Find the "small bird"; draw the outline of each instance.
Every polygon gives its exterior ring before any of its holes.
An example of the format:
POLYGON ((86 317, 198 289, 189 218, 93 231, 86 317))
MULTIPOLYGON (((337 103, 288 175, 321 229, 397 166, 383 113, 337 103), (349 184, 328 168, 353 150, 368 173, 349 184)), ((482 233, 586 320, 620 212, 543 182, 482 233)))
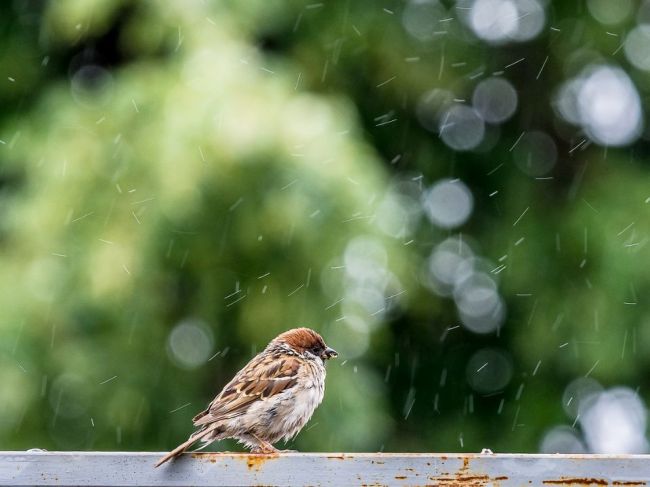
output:
POLYGON ((325 361, 338 356, 336 351, 327 346, 319 334, 308 328, 296 328, 285 332, 273 339, 264 350, 247 363, 223 389, 208 406, 206 410, 193 417, 194 426, 198 428, 189 438, 161 459, 156 467, 179 455, 196 442, 201 441, 204 447, 212 442, 233 437, 254 453, 274 453, 279 451, 272 444, 282 439, 287 440, 293 438, 308 421, 324 397, 325 361))

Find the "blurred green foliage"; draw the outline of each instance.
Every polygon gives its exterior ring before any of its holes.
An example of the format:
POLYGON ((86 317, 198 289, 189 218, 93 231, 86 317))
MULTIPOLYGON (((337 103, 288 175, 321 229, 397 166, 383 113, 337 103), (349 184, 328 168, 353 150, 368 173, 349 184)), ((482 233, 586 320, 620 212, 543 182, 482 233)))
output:
MULTIPOLYGON (((326 399, 296 443, 297 449, 427 451, 459 450, 536 451, 547 428, 574 422, 562 411, 561 394, 570 380, 588 374, 606 385, 627 384, 647 399, 650 316, 646 305, 649 176, 645 140, 623 150, 587 144, 579 150, 552 108, 553 90, 591 59, 627 65, 620 52, 612 54, 620 43, 577 4, 552 2, 542 34, 527 43, 492 45, 477 40, 456 20, 448 21, 446 35, 425 42, 409 36, 401 22, 405 2, 192 2, 75 0, 7 3, 2 6, 0 201, 0 435, 3 448, 164 450, 187 438, 193 416, 246 361, 280 331, 303 324, 318 329, 342 357, 329 365, 326 399), (437 228, 412 208, 422 190, 443 177, 461 178, 473 192, 474 213, 457 234, 496 267, 508 256, 498 278, 508 315, 498 333, 479 335, 460 327, 454 301, 434 294, 422 278, 431 250, 453 232, 437 228), (504 75, 516 88, 519 101, 516 117, 490 132, 494 145, 470 152, 456 152, 419 124, 415 107, 423 93, 440 86, 467 100, 478 81, 475 72, 494 73, 523 58, 504 75), (511 151, 524 130, 555 132, 559 158, 550 178, 533 178, 518 170, 511 151), (479 393, 471 387, 470 357, 487 346, 501 349, 512 363, 512 379, 497 393, 479 393), (380 282, 387 308, 379 313, 343 302, 354 264, 380 282), (206 346, 211 360, 180 362, 170 337, 179 324, 189 324, 206 346)), ((643 99, 650 89, 646 74, 631 74, 643 99)))

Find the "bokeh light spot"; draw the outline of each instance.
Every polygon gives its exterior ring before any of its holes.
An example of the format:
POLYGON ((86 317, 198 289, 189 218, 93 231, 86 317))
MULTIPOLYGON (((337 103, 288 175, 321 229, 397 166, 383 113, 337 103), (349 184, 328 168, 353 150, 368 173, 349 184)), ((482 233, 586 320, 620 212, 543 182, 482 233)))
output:
POLYGON ((472 8, 470 15, 471 26, 475 33, 478 37, 487 41, 502 41, 507 39, 515 34, 517 30, 519 21, 518 14, 515 2, 511 0, 476 0, 472 8))
POLYGON ((189 319, 181 322, 174 327, 170 333, 168 339, 167 348, 169 356, 176 365, 185 369, 194 369, 206 363, 212 352, 214 343, 212 330, 203 322, 195 319, 189 319))
POLYGON ((608 0, 587 0, 587 7, 591 15, 599 22, 606 25, 612 25, 619 24, 631 15, 633 6, 632 0, 618 0, 614 1, 608 0))
POLYGON ((589 137, 597 143, 604 145, 617 146, 626 145, 634 141, 640 136, 643 126, 641 101, 637 90, 627 74, 619 68, 606 65, 588 67, 577 77, 564 84, 560 89, 555 101, 558 112, 569 122, 582 126, 589 137))
POLYGON ((442 113, 440 118, 439 133, 442 140, 451 148, 460 151, 470 150, 475 148, 482 142, 485 132, 484 122, 476 110, 465 105, 459 104, 455 104, 442 113))
POLYGON ((514 113, 517 107, 518 100, 516 91, 510 82, 502 78, 491 77, 479 83, 476 88, 473 95, 473 105, 485 121, 492 123, 500 123, 509 119, 514 113))
POLYGON ((625 54, 629 62, 639 69, 646 71, 650 71, 650 51, 648 48, 650 45, 650 24, 636 26, 627 36, 625 40, 624 49, 625 54))
POLYGON ((555 166, 557 159, 557 147, 554 141, 550 136, 543 132, 537 131, 532 131, 524 134, 513 150, 513 157, 518 167, 526 174, 533 177, 538 177, 547 174, 555 166))
POLYGON ((435 184, 423 194, 422 203, 426 214, 433 223, 442 228, 453 228, 461 225, 467 221, 473 209, 473 197, 471 192, 464 183, 458 180, 443 179, 435 184))
POLYGON ((587 453, 587 449, 583 442, 574 429, 568 426, 556 426, 545 433, 540 446, 540 453, 553 454, 558 453, 563 454, 578 453, 587 453))
POLYGON ((73 97, 76 102, 85 107, 91 107, 104 106, 110 99, 112 94, 113 80, 109 71, 102 67, 97 65, 84 65, 73 74, 71 78, 71 92, 73 97))
POLYGON ((640 454, 648 452, 648 442, 645 436, 647 421, 647 411, 639 396, 632 390, 626 387, 618 387, 589 396, 580 406, 580 421, 589 450, 594 453, 613 454, 640 454))
POLYGON ((562 398, 562 405, 565 412, 570 419, 575 419, 579 413, 580 405, 591 395, 599 393, 603 390, 602 386, 595 380, 591 378, 579 377, 568 384, 563 393, 562 398))
POLYGON ((504 389, 512 379, 513 369, 512 361, 507 353, 501 350, 490 348, 486 348, 477 351, 469 360, 466 369, 466 374, 467 380, 471 387, 477 392, 486 394, 495 392, 504 389))
POLYGON ((446 9, 436 0, 410 0, 404 8, 402 19, 403 26, 410 35, 421 41, 427 41, 433 39, 436 31, 439 29, 440 21, 446 17, 446 9))
POLYGON ((429 283, 435 292, 442 296, 450 296, 457 282, 462 279, 467 271, 468 267, 461 265, 473 257, 473 253, 468 245, 460 239, 455 237, 450 237, 437 245, 429 258, 429 283))

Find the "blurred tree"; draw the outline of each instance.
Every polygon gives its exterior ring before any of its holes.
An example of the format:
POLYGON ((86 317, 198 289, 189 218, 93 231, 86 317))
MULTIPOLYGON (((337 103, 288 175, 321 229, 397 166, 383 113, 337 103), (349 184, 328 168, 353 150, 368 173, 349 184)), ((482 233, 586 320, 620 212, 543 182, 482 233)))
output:
MULTIPOLYGON (((386 179, 371 150, 359 141, 353 108, 342 98, 294 94, 294 80, 285 69, 270 66, 239 37, 229 14, 206 20, 209 11, 199 4, 189 11, 143 5, 121 14, 99 7, 90 21, 70 5, 50 4, 46 34, 60 43, 105 44, 107 35, 120 42, 135 33, 126 26, 137 21, 138 31, 159 28, 159 46, 147 46, 162 58, 139 57, 111 70, 99 62, 105 52, 86 47, 69 81, 53 82, 29 116, 9 122, 4 172, 22 181, 3 201, 3 336, 4 350, 2 434, 18 449, 36 445, 52 448, 161 448, 187 434, 190 418, 250 355, 283 329, 305 324, 321 329, 351 355, 363 353, 369 341, 367 329, 344 324, 329 332, 341 311, 331 304, 342 296, 341 255, 350 240, 376 247, 383 257, 389 252, 394 269, 403 265, 404 252, 368 222, 386 189, 386 179), (124 31, 108 34, 115 21, 124 31)), ((331 392, 316 425, 300 439, 306 446, 367 448, 377 443, 389 429, 381 379, 363 363, 332 368, 331 392)), ((396 276, 377 267, 383 287, 399 286, 396 276)))
POLYGON ((571 405, 599 384, 571 381, 588 375, 608 386, 623 383, 645 395, 645 351, 650 345, 643 295, 649 281, 640 263, 647 252, 647 173, 641 103, 650 87, 632 41, 623 44, 622 33, 649 10, 642 4, 634 20, 632 1, 613 7, 596 0, 583 5, 529 0, 342 2, 189 2, 74 0, 4 5, 2 100, 0 162, 0 307, 0 437, 8 448, 93 449, 165 449, 188 435, 190 419, 248 358, 282 330, 303 324, 317 328, 342 356, 329 366, 326 400, 297 442, 297 448, 332 450, 467 450, 536 451, 547 429, 565 423, 580 447, 578 410, 571 405))

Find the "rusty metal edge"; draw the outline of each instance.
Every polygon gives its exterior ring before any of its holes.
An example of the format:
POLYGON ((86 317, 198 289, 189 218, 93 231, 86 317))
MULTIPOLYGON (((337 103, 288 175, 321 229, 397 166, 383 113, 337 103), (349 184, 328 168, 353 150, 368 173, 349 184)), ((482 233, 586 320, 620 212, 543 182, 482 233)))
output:
POLYGON ((586 454, 564 455, 555 454, 423 453, 314 452, 259 455, 244 453, 187 453, 180 459, 155 470, 152 465, 165 452, 76 452, 14 451, 0 453, 0 485, 143 485, 216 485, 416 485, 500 486, 531 485, 650 485, 650 455, 598 455, 586 454))
MULTIPOLYGON (((238 457, 258 456, 281 457, 332 457, 343 456, 347 458, 356 457, 360 458, 375 457, 400 458, 417 458, 426 457, 442 459, 453 458, 515 458, 548 459, 588 460, 609 459, 641 459, 650 460, 650 454, 551 454, 529 453, 488 453, 432 452, 305 452, 283 452, 276 454, 252 454, 245 452, 187 452, 183 455, 196 457, 216 455, 238 457)), ((35 449, 26 451, 14 450, 0 451, 0 457, 7 455, 23 455, 28 454, 39 455, 90 456, 113 455, 136 456, 164 456, 167 451, 61 451, 35 449)))

